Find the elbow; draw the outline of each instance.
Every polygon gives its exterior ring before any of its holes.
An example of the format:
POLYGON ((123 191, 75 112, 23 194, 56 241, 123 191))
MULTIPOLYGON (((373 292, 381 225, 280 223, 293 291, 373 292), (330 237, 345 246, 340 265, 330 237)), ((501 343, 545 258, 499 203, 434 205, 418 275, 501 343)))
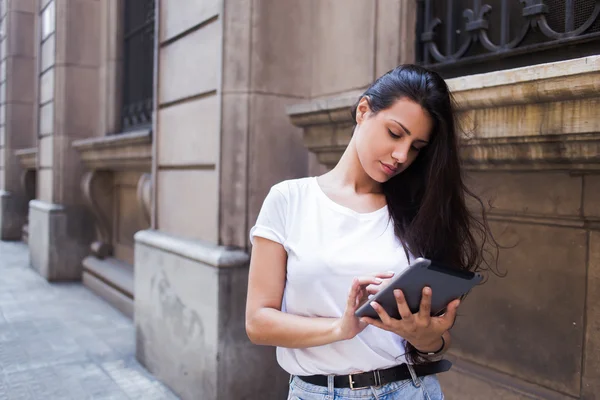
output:
POLYGON ((245 324, 246 333, 250 342, 256 345, 263 345, 265 344, 262 338, 261 332, 258 326, 256 319, 251 317, 247 317, 245 324))

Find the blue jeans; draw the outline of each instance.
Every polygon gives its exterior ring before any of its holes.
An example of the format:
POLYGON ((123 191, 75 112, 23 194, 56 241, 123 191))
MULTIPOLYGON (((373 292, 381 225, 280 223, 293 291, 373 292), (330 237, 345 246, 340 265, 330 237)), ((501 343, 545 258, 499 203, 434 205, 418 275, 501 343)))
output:
POLYGON ((363 389, 353 390, 346 388, 333 388, 333 376, 328 377, 329 387, 314 385, 303 381, 296 376, 292 376, 290 380, 290 388, 288 396, 288 400, 356 400, 360 399, 365 400, 406 400, 443 400, 444 398, 439 382, 435 374, 422 377, 418 377, 413 374, 413 378, 405 380, 393 382, 379 387, 371 387, 363 389))

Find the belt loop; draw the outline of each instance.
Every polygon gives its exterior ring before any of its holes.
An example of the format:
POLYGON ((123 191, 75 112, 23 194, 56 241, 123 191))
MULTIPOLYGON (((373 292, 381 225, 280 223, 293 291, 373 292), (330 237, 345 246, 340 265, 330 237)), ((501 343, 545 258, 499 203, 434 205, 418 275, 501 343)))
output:
POLYGON ((328 388, 328 395, 330 395, 333 400, 334 396, 334 375, 329 375, 327 376, 328 388))
POLYGON ((294 375, 290 374, 289 383, 290 384, 291 384, 294 377, 294 375))
POLYGON ((407 363, 408 364, 406 364, 410 373, 413 383, 417 388, 421 386, 421 382, 416 373, 412 365, 407 363))

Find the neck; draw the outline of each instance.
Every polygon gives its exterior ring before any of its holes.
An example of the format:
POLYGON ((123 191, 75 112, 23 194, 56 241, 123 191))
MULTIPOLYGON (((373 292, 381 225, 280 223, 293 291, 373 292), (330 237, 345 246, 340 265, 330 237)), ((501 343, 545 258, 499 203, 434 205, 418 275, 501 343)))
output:
POLYGON ((355 139, 354 135, 336 166, 330 172, 326 174, 328 177, 327 181, 334 184, 328 186, 336 186, 353 190, 356 194, 378 193, 382 192, 381 184, 373 179, 365 172, 363 167, 360 162, 356 148, 355 139))

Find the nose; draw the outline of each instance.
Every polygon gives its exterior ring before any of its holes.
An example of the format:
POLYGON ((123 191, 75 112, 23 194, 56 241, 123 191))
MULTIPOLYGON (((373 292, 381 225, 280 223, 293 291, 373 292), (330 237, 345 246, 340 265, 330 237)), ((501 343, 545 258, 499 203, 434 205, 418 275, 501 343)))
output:
POLYGON ((399 164, 404 164, 407 160, 407 158, 408 150, 405 145, 400 145, 395 148, 392 154, 392 158, 399 164))

